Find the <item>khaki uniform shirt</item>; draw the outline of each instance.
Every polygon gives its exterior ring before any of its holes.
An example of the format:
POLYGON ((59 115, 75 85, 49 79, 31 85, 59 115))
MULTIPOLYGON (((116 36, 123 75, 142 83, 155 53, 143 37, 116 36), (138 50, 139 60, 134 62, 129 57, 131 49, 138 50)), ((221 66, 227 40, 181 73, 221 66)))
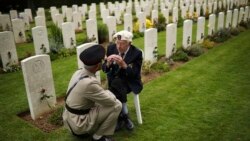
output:
MULTIPOLYGON (((80 77, 85 76, 89 76, 86 78, 84 78, 78 82, 71 92, 67 98, 66 102, 69 107, 73 109, 83 109, 81 110, 91 109, 89 113, 84 115, 78 115, 71 113, 65 109, 63 115, 64 124, 68 128, 72 130, 75 134, 83 134, 93 132, 91 131, 96 129, 94 128, 98 128, 98 124, 99 124, 104 121, 98 121, 98 118, 101 119, 103 118, 98 117, 99 112, 105 112, 105 107, 108 108, 114 108, 113 111, 117 109, 120 111, 121 104, 116 98, 113 93, 112 93, 108 90, 104 90, 101 86, 99 82, 96 78, 94 74, 85 69, 81 69, 81 70, 76 71, 73 75, 70 81, 68 89, 71 88, 74 83, 77 82, 80 77), (99 110, 101 109, 102 111, 99 110)), ((110 126, 114 126, 116 125, 112 125, 110 126)), ((114 131, 109 131, 112 132, 114 131)))

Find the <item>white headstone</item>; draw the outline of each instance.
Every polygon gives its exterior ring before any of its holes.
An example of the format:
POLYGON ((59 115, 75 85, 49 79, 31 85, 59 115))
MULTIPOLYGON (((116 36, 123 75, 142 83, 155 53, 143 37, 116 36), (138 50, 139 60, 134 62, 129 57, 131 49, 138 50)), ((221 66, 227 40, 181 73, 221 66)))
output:
POLYGON ((29 21, 29 22, 33 22, 33 18, 32 14, 31 9, 25 9, 24 12, 28 15, 29 21))
POLYGON ((213 13, 216 14, 217 10, 217 2, 214 2, 213 5, 213 13))
POLYGON ((37 16, 44 16, 45 18, 45 13, 44 9, 45 8, 39 7, 37 11, 37 16))
POLYGON ((176 40, 177 36, 177 24, 173 23, 167 25, 167 29, 166 44, 166 58, 170 58, 175 52, 177 48, 176 40))
POLYGON ((212 12, 212 3, 210 1, 208 4, 208 11, 210 15, 212 12))
POLYGON ((62 23, 62 29, 63 39, 64 47, 67 48, 74 48, 76 45, 76 39, 75 35, 74 26, 72 22, 65 22, 67 23, 62 23))
POLYGON ((244 8, 242 7, 241 6, 240 11, 238 21, 239 24, 241 22, 244 21, 244 8))
POLYGON ((132 15, 130 14, 124 14, 124 30, 126 30, 132 33, 133 32, 133 28, 132 15))
POLYGON ((82 30, 82 21, 81 14, 79 12, 75 12, 73 13, 73 17, 74 29, 77 30, 82 30))
POLYGON ((224 28, 224 12, 220 12, 218 18, 218 25, 217 29, 219 30, 224 28))
POLYGON ((56 14, 55 17, 55 23, 57 26, 58 27, 61 29, 63 21, 63 15, 61 14, 56 14))
POLYGON ((145 56, 144 60, 153 63, 157 62, 158 53, 157 36, 157 29, 155 28, 152 28, 145 30, 144 35, 145 33, 144 40, 144 50, 145 56))
POLYGON ((55 107, 56 101, 56 96, 54 86, 51 64, 49 55, 35 55, 37 56, 30 57, 23 60, 21 62, 23 74, 28 100, 31 116, 33 120, 35 120, 39 118, 42 114, 52 110, 51 108, 55 107))
POLYGON ((73 13, 76 12, 78 12, 78 5, 74 4, 73 6, 72 4, 72 9, 73 13))
POLYGON ((96 20, 97 19, 96 16, 96 12, 94 10, 90 10, 88 13, 88 17, 89 15, 88 19, 91 19, 96 20))
POLYGON ((225 28, 231 28, 232 24, 232 11, 230 10, 227 11, 226 19, 225 28))
POLYGON ((62 11, 63 19, 66 18, 66 13, 67 7, 68 6, 64 5, 61 7, 62 11))
POLYGON ((86 19, 86 24, 87 36, 90 42, 96 43, 100 42, 98 40, 98 34, 97 25, 97 21, 92 19, 88 19, 87 21, 86 19))
POLYGON ((126 9, 126 13, 128 14, 132 14, 132 8, 129 6, 127 6, 126 9))
POLYGON ((203 42, 205 35, 205 17, 200 17, 198 18, 197 29, 196 42, 201 43, 203 42))
POLYGON ((207 11, 207 4, 205 3, 202 5, 203 13, 201 14, 205 15, 207 11))
POLYGON ((18 18, 18 14, 16 10, 10 10, 10 15, 11 19, 15 19, 18 18))
POLYGON ((73 16, 72 15, 73 13, 72 8, 67 8, 66 11, 66 16, 67 22, 72 22, 73 16))
POLYGON ((115 8, 115 14, 116 22, 117 24, 121 24, 121 18, 120 20, 121 14, 121 10, 119 8, 115 8))
POLYGON ((43 16, 36 16, 35 19, 35 25, 38 26, 45 26, 46 28, 46 24, 45 17, 43 16))
POLYGON ((194 8, 193 4, 192 6, 191 4, 189 7, 189 18, 193 18, 194 8))
POLYGON ((146 16, 144 12, 139 12, 138 16, 139 26, 139 32, 144 32, 146 29, 146 16))
POLYGON ((153 24, 157 24, 158 22, 158 11, 156 10, 152 10, 151 21, 153 24))
POLYGON ((50 52, 49 43, 48 39, 47 28, 44 26, 39 26, 32 28, 32 33, 35 50, 35 53, 36 55, 48 53, 50 52))
POLYGON ((181 15, 182 19, 186 19, 187 17, 187 7, 186 6, 182 6, 181 9, 181 15))
POLYGON ((111 43, 113 39, 113 35, 117 32, 116 27, 116 18, 113 16, 108 16, 107 19, 107 25, 109 33, 109 40, 111 43))
POLYGON ((209 18, 208 29, 208 35, 213 35, 215 32, 215 14, 211 14, 210 16, 209 14, 209 18))
POLYGON ((21 20, 22 19, 23 20, 25 29, 26 31, 29 30, 30 30, 30 26, 29 19, 28 15, 25 13, 23 12, 18 14, 21 16, 19 16, 21 20))
POLYGON ((162 11, 162 13, 165 18, 165 23, 168 24, 169 22, 169 10, 164 8, 162 11))
POLYGON ((178 9, 179 8, 175 7, 173 9, 173 14, 172 19, 173 23, 177 23, 178 21, 178 9))
POLYGON ((244 22, 247 22, 249 15, 249 6, 247 6, 245 7, 244 18, 244 22))
POLYGON ((182 44, 184 49, 185 49, 190 46, 191 46, 192 40, 192 29, 193 21, 191 20, 186 20, 184 21, 183 30, 183 40, 182 44))
POLYGON ((200 12, 201 8, 199 4, 196 5, 196 9, 197 17, 201 16, 200 15, 200 12))
POLYGON ((26 38, 24 26, 24 22, 20 19, 14 19, 12 20, 13 30, 15 41, 17 43, 22 43, 26 42, 26 38))
POLYGON ((10 16, 7 14, 3 14, 1 15, 0 16, 0 20, 1 26, 3 31, 11 31, 12 29, 12 25, 10 20, 10 16))
POLYGON ((0 32, 0 54, 2 62, 3 68, 4 70, 11 66, 11 65, 18 64, 18 59, 16 50, 16 46, 14 40, 13 33, 10 31, 3 31, 5 32, 0 32))
POLYGON ((60 13, 59 12, 57 9, 52 9, 51 13, 51 17, 54 24, 56 24, 56 20, 55 15, 60 13))
POLYGON ((238 9, 234 9, 233 16, 232 26, 233 28, 237 27, 238 23, 238 17, 239 13, 238 15, 238 9))
POLYGON ((106 20, 109 15, 109 10, 107 9, 103 9, 101 13, 102 19, 104 24, 105 23, 106 25, 106 20))

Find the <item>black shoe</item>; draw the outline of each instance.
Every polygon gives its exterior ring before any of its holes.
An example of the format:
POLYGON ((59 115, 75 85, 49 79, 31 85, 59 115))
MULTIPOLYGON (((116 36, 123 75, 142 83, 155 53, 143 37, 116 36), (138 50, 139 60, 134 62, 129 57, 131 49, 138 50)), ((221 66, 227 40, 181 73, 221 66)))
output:
POLYGON ((100 139, 96 140, 93 138, 92 137, 92 141, 116 141, 111 138, 104 136, 103 135, 100 139))
POLYGON ((133 130, 134 126, 133 122, 130 120, 128 115, 123 115, 124 120, 126 129, 131 130, 133 130))

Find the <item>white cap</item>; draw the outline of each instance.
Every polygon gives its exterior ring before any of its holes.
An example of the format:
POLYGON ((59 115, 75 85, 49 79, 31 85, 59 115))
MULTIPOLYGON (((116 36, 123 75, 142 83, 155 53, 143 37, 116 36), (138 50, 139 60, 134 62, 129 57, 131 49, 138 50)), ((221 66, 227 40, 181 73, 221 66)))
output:
POLYGON ((123 31, 120 31, 113 35, 113 38, 119 40, 125 40, 131 42, 132 42, 133 34, 130 32, 126 30, 121 30, 123 31))

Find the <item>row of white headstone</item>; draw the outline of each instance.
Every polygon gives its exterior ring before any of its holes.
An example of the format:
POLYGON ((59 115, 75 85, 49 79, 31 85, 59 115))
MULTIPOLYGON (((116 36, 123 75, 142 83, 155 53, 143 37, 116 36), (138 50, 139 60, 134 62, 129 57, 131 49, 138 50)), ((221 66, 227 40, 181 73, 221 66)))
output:
MULTIPOLYGON (((240 8, 240 12, 238 12, 238 9, 234 9, 233 14, 231 10, 227 11, 226 19, 224 22, 225 13, 220 11, 218 18, 218 23, 217 30, 230 27, 235 28, 242 21, 246 22, 249 18, 249 8, 250 7, 246 6, 244 11, 244 8, 240 8)), ((1 52, 1 55, 3 63, 4 69, 6 69, 6 64, 11 64, 8 62, 17 62, 16 52, 11 49, 16 48, 14 43, 13 38, 12 32, 4 32, 0 34, 2 35, 1 39, 0 37, 3 48, 1 52), (14 61, 9 60, 6 54, 9 52, 7 48, 11 48, 9 49, 15 52, 11 52, 13 58, 14 56, 14 61)), ((51 52, 50 51, 48 38, 47 28, 43 26, 38 26, 33 28, 32 29, 32 33, 36 56, 37 55, 51 52)), ((74 23, 68 22, 62 24, 62 30, 64 46, 66 48, 72 48, 76 46, 76 39, 73 24, 74 23)), ((98 39, 97 26, 96 20, 90 19, 86 21, 87 31, 87 35, 93 43, 98 43, 98 39)), ((183 38, 183 47, 186 48, 191 45, 192 39, 192 35, 190 31, 192 31, 192 22, 193 21, 189 20, 184 22, 183 35, 186 35, 189 39, 183 38)), ((204 17, 199 17, 197 27, 198 25, 197 31, 196 42, 202 42, 205 35, 204 32, 205 21, 204 17)), ((116 31, 116 21, 115 17, 109 16, 107 22, 109 33, 110 43, 112 40, 112 36, 116 31)), ((212 13, 209 17, 208 25, 208 35, 212 35, 216 31, 215 27, 216 19, 216 15, 212 13)), ((166 51, 166 58, 169 58, 172 54, 170 50, 174 51, 173 45, 176 48, 176 39, 171 38, 167 39, 167 48, 171 45, 172 47, 166 51), (175 42, 173 43, 168 43, 169 42, 175 42)), ((127 13, 125 20, 125 24, 124 28, 128 30, 132 23, 132 16, 127 13), (126 23, 131 23, 127 26, 126 23)), ((151 57, 147 57, 149 52, 153 52, 151 51, 145 51, 145 60, 156 60, 151 56, 157 56, 149 53, 151 57)), ((145 40, 149 42, 153 39, 158 39, 156 38, 152 38, 150 35, 156 35, 154 34, 149 34, 149 39, 146 39, 148 34, 146 31, 145 36, 145 40)), ((173 27, 173 24, 169 24, 167 27, 167 34, 169 30, 170 31, 176 31, 173 29, 168 29, 168 28, 173 27)), ((145 44, 145 49, 147 49, 147 46, 151 46, 151 43, 145 44)), ((157 48, 157 44, 153 47, 157 48)), ((14 19, 15 21, 19 19, 14 19)), ((175 36, 174 32, 170 32, 174 34, 175 36)), ((15 37, 15 31, 14 34, 15 37)), ((156 58, 158 57, 153 57, 156 58)))
MULTIPOLYGON (((127 4, 123 1, 122 3, 116 2, 115 5, 109 2, 107 10, 104 3, 100 3, 101 15, 103 22, 107 24, 109 32, 109 41, 112 41, 112 36, 116 31, 116 24, 120 23, 121 12, 127 11, 124 15, 124 29, 133 32, 132 13, 132 1, 129 1, 127 4), (115 17, 109 15, 110 12, 115 12, 115 17)), ((62 6, 62 14, 59 14, 59 10, 55 7, 51 7, 50 9, 52 20, 58 27, 62 28, 63 20, 66 15, 68 22, 72 22, 73 18, 73 25, 75 30, 82 30, 82 19, 87 11, 87 6, 88 5, 84 4, 80 7, 73 5, 71 9, 66 6, 62 6)), ((146 28, 146 18, 148 11, 154 7, 151 13, 151 22, 158 22, 158 1, 145 1, 147 2, 140 1, 141 5, 136 1, 133 3, 135 4, 136 14, 139 20, 139 31, 144 32, 146 28), (142 12, 143 8, 145 12, 142 12)), ((26 41, 25 30, 29 29, 29 21, 33 20, 30 9, 25 9, 25 13, 21 13, 19 17, 23 17, 23 20, 13 19, 12 22, 15 41, 17 43, 21 43, 26 41)), ((95 23, 97 23, 96 18, 96 4, 91 4, 89 12, 89 20, 86 21, 86 25, 93 25, 86 28, 87 32, 88 39, 94 42, 98 42, 97 28, 95 23)), ((186 1, 184 2, 180 1, 180 6, 186 4, 182 10, 182 18, 184 18, 188 11, 191 16, 194 8, 193 4, 196 5, 196 9, 197 15, 199 18, 200 9, 199 4, 202 3, 206 6, 206 1, 194 1, 194 3, 191 1, 186 1), (186 9, 189 8, 189 11, 186 9)), ((38 8, 37 13, 37 17, 35 17, 36 26, 46 26, 46 24, 44 8, 38 8)), ((172 22, 174 23, 178 22, 178 4, 172 9, 172 22)), ((170 9, 165 7, 160 7, 164 9, 161 11, 165 17, 167 25, 169 22, 169 17, 170 9)), ((8 24, 2 24, 5 30, 12 26, 7 20, 1 20, 8 24)), ((71 40, 63 45, 67 47, 72 46, 72 40, 75 41, 73 36, 70 36, 71 40)), ((11 9, 10 14, 12 18, 17 18, 17 11, 11 9)), ((170 5, 175 5, 177 1, 169 2, 165 1, 161 1, 168 7, 170 5)), ((0 15, 0 19, 8 19, 8 15, 0 15)), ((212 4, 217 5, 215 0, 212 4)), ((230 0, 229 3, 228 5, 230 5, 230 0)))
MULTIPOLYGON (((245 8, 245 13, 248 13, 246 14, 242 14, 244 13, 244 8, 239 9, 241 10, 240 14, 238 14, 238 9, 234 9, 233 15, 232 17, 232 12, 231 10, 227 11, 226 19, 224 22, 225 16, 224 12, 220 12, 218 17, 218 21, 217 30, 216 27, 216 15, 212 13, 209 17, 208 28, 208 35, 213 35, 215 32, 225 28, 236 28, 241 21, 247 22, 250 18, 249 10, 249 6, 245 8)), ((144 50, 145 54, 144 59, 145 61, 149 61, 153 63, 157 61, 157 39, 158 34, 157 33, 157 29, 151 28, 152 29, 147 29, 144 34, 145 34, 144 41, 144 50)), ((177 44, 176 40, 177 36, 177 25, 176 23, 172 23, 167 25, 166 32, 167 33, 166 40, 166 52, 165 56, 166 58, 170 58, 175 52, 177 48, 177 44)), ((186 20, 184 21, 183 30, 183 35, 182 46, 185 50, 186 49, 191 46, 192 42, 193 21, 191 20, 186 20)), ((202 43, 204 39, 205 35, 205 17, 199 17, 197 23, 196 42, 198 43, 202 43)))

